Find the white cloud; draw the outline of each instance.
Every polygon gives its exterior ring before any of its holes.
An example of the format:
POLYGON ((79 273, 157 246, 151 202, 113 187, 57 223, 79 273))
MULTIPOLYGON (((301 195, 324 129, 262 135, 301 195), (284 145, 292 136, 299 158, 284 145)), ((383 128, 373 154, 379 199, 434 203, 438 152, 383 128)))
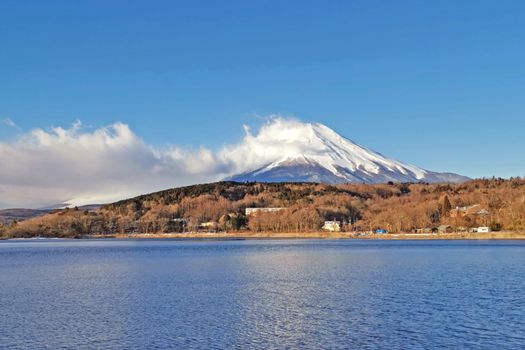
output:
POLYGON ((250 126, 244 126, 245 136, 241 142, 235 145, 226 146, 219 153, 220 159, 232 167, 233 172, 237 173, 263 166, 283 158, 296 156, 302 154, 316 152, 320 149, 312 133, 312 129, 308 124, 293 118, 286 118, 279 116, 270 116, 255 136, 251 131, 250 126))
POLYGON ((245 137, 237 144, 224 146, 221 150, 215 151, 202 147, 196 150, 183 149, 175 146, 160 148, 147 144, 125 124, 119 123, 94 130, 85 130, 78 121, 69 128, 36 129, 21 136, 14 142, 0 142, 0 207, 38 207, 71 201, 76 204, 103 203, 117 200, 144 193, 185 185, 219 180, 233 174, 251 169, 302 151, 309 147, 306 124, 296 120, 272 116, 255 135, 245 126, 245 137))
POLYGON ((8 126, 13 128, 18 129, 20 130, 19 126, 10 118, 4 118, 2 121, 2 123, 8 126))
POLYGON ((220 178, 221 170, 213 152, 204 148, 196 151, 173 148, 159 149, 147 144, 140 138, 125 124, 119 123, 90 132, 82 130, 80 123, 76 123, 69 129, 57 127, 50 130, 36 129, 22 136, 14 143, 0 143, 0 206, 28 206, 35 207, 64 202, 73 199, 79 204, 105 202, 116 200, 130 196, 180 185, 214 180, 220 178))

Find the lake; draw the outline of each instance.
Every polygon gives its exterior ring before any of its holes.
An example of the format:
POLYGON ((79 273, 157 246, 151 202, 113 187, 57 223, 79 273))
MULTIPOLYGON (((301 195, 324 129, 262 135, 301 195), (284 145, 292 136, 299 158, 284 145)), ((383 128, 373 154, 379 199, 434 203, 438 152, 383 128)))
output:
POLYGON ((241 241, 123 240, 0 240, 0 349, 70 348, 75 349, 188 349, 378 349, 427 349, 434 348, 513 349, 525 348, 525 241, 369 241, 347 240, 251 240, 241 241))

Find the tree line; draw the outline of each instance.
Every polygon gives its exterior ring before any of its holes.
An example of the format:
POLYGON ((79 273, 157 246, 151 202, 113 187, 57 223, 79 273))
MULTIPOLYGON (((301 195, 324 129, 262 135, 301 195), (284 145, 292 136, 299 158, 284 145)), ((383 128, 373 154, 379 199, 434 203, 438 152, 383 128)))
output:
POLYGON ((348 184, 332 185, 312 183, 248 183, 222 182, 178 188, 145 195, 107 205, 95 211, 86 211, 71 209, 57 211, 48 215, 0 227, 0 235, 14 237, 44 236, 69 237, 97 234, 133 233, 163 233, 201 230, 203 223, 213 223, 207 228, 219 231, 250 230, 256 232, 298 232, 319 231, 326 220, 339 220, 346 231, 368 231, 380 228, 393 232, 409 232, 423 228, 433 228, 442 225, 457 227, 489 226, 496 230, 520 231, 525 229, 525 180, 520 178, 502 179, 493 178, 474 180, 460 184, 428 184, 424 183, 406 184, 393 183, 381 184, 348 184), (487 214, 482 216, 451 217, 450 212, 453 208, 477 204, 486 209, 487 214), (245 209, 250 207, 267 208, 285 208, 277 212, 263 213, 252 216, 245 216, 245 209))

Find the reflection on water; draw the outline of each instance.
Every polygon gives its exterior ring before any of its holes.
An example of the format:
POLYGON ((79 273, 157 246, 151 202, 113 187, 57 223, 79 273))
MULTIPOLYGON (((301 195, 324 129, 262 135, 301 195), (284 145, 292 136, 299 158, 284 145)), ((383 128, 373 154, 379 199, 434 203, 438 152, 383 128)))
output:
POLYGON ((459 348, 525 348, 525 242, 380 242, 358 241, 213 241, 206 242, 166 240, 144 241, 68 241, 0 241, 0 348, 108 348, 112 349, 149 348, 262 348, 459 348))

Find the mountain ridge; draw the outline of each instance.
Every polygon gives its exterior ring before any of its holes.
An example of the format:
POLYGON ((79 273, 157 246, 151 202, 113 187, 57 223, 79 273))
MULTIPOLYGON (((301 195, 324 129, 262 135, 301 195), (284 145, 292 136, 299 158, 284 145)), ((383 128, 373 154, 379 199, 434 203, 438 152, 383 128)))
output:
POLYGON ((277 160, 257 168, 253 169, 229 177, 225 180, 240 181, 279 182, 322 182, 334 184, 341 183, 369 183, 398 182, 464 182, 471 178, 449 172, 441 173, 428 170, 389 158, 380 153, 362 146, 339 134, 325 125, 318 123, 305 123, 300 128, 288 131, 289 138, 283 142, 287 144, 300 144, 302 149, 294 154, 288 154, 277 160))

